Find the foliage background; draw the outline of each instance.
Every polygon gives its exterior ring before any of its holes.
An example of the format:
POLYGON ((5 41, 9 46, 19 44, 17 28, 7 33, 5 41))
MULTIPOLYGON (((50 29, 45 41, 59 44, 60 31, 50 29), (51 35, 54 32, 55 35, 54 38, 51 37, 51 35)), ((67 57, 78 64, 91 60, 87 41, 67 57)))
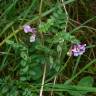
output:
POLYGON ((95 84, 96 78, 96 58, 95 60, 96 55, 95 50, 96 50, 95 46, 96 42, 96 28, 95 30, 96 24, 96 0, 0 0, 0 96, 38 96, 41 94, 40 96, 90 96, 96 96, 96 82, 95 84), (87 45, 86 52, 82 56, 76 57, 72 56, 68 56, 67 53, 72 45, 79 42, 86 43, 87 45), (23 24, 28 24, 37 29, 36 37, 36 41, 32 43, 29 42, 30 33, 25 34, 23 30, 23 24), (44 87, 42 90, 42 86, 44 87))

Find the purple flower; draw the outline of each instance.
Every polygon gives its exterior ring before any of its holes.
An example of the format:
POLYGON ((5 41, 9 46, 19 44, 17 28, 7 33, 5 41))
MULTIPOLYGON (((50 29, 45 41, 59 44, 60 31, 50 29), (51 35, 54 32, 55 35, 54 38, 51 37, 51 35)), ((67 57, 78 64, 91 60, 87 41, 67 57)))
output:
POLYGON ((76 56, 82 55, 85 51, 86 47, 86 44, 76 44, 72 46, 67 54, 71 56, 71 55, 76 56))
POLYGON ((30 33, 36 33, 36 28, 31 28, 31 26, 26 24, 26 25, 23 26, 25 34, 26 33, 32 32, 30 33))
POLYGON ((36 28, 31 28, 31 26, 26 24, 26 25, 23 26, 25 34, 26 33, 30 33, 29 32, 33 34, 30 36, 30 42, 35 42, 36 36, 36 28))

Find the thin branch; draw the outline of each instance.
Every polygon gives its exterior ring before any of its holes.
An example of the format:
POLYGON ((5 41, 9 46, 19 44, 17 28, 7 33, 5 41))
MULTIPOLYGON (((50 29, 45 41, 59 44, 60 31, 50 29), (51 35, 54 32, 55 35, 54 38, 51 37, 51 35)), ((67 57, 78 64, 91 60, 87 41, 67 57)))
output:
POLYGON ((45 79, 46 69, 46 65, 45 63, 44 69, 42 81, 40 92, 40 95, 38 96, 44 96, 42 95, 43 91, 44 83, 45 79))
POLYGON ((65 4, 66 3, 62 0, 61 1, 64 8, 64 10, 66 14, 67 19, 66 22, 65 33, 67 30, 67 28, 69 17, 65 4))
MULTIPOLYGON (((56 75, 54 78, 54 80, 53 84, 55 85, 57 77, 56 75)), ((49 96, 53 96, 53 90, 52 88, 51 95, 49 96)))

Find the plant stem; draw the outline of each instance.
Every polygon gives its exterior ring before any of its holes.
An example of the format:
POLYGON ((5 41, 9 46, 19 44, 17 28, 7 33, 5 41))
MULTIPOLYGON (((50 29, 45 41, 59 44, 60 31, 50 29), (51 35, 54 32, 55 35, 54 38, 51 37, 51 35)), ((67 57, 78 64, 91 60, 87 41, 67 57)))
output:
MULTIPOLYGON (((39 10, 39 23, 41 24, 42 11, 42 8, 43 0, 41 0, 39 10)), ((42 32, 40 32, 41 39, 42 43, 43 46, 44 44, 44 37, 42 32)))
POLYGON ((38 96, 44 96, 42 95, 43 91, 44 83, 45 79, 46 69, 46 65, 45 63, 44 69, 42 81, 40 92, 40 95, 38 96))
POLYGON ((65 10, 67 20, 66 21, 65 32, 67 31, 67 26, 69 17, 68 14, 65 4, 66 3, 62 0, 61 1, 63 5, 64 9, 64 12, 65 10))
MULTIPOLYGON (((53 86, 54 85, 55 85, 57 77, 56 75, 54 78, 53 86)), ((53 96, 53 90, 52 88, 51 95, 49 96, 53 96)))

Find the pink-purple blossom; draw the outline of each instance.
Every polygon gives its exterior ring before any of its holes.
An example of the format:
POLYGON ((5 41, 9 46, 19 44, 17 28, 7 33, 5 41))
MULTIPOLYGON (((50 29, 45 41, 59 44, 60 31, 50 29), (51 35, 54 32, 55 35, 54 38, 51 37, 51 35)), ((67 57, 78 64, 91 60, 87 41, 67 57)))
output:
POLYGON ((26 25, 23 26, 25 34, 26 33, 30 33, 28 32, 35 33, 36 32, 36 28, 32 28, 31 26, 26 24, 26 25))
POLYGON ((79 56, 83 54, 85 52, 86 48, 86 44, 75 44, 72 46, 71 47, 68 53, 68 55, 72 56, 71 55, 75 56, 79 56))
POLYGON ((24 32, 27 33, 31 33, 30 40, 30 42, 35 42, 36 38, 36 28, 32 28, 31 26, 26 24, 26 25, 23 26, 24 32))

